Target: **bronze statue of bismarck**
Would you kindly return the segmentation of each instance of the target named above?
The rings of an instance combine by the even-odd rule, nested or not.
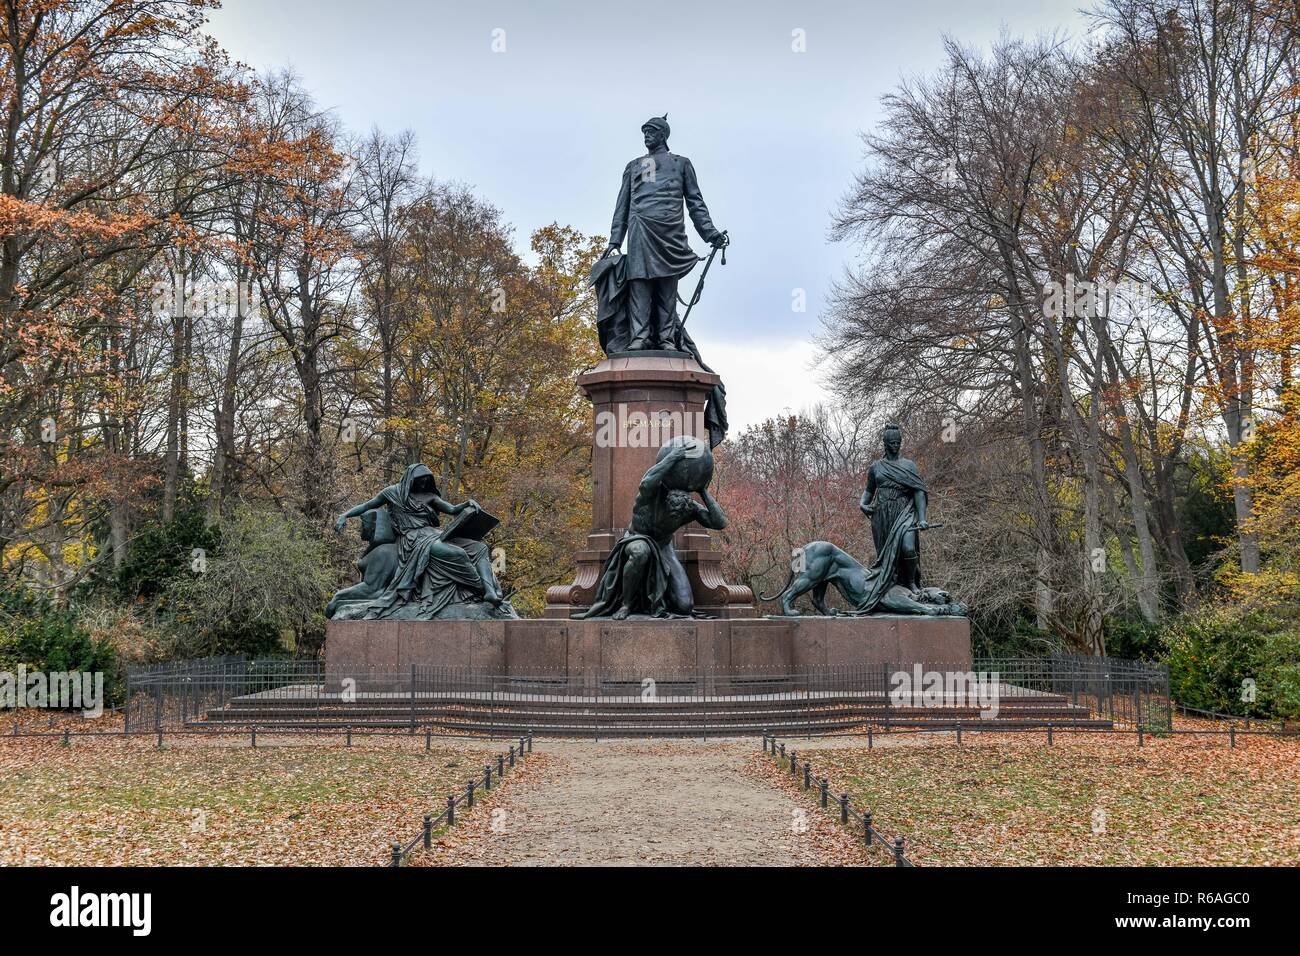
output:
[[[682,340],[683,330],[676,311],[678,281],[700,261],[687,241],[683,205],[700,237],[711,246],[722,247],[728,242],[726,233],[714,225],[701,192],[691,160],[667,150],[670,128],[666,116],[649,118],[642,126],[647,154],[626,164],[611,224],[609,244],[592,277],[601,294],[603,319],[600,339],[607,352],[662,349],[689,352]],[[627,249],[622,257],[612,257],[626,240]]]

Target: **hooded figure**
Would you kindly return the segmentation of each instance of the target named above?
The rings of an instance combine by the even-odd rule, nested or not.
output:
[[[500,608],[504,607],[500,587],[492,571],[489,548],[481,541],[458,538],[444,539],[439,527],[441,514],[456,515],[477,504],[470,501],[453,506],[442,498],[435,479],[427,466],[419,463],[408,466],[398,484],[384,488],[376,497],[344,513],[334,527],[340,531],[348,518],[357,517],[374,508],[386,507],[393,530],[397,533],[397,565],[390,582],[380,594],[368,601],[362,611],[348,616],[367,619],[392,618],[431,620],[450,604],[485,601]]]

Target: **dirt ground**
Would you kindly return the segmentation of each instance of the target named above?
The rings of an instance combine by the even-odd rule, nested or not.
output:
[[[477,811],[446,836],[430,854],[415,854],[413,865],[573,865],[577,866],[660,865],[752,866],[880,864],[880,859],[870,858],[833,817],[818,810],[811,801],[798,799],[773,788],[751,770],[758,741],[610,741],[536,740],[535,750],[546,755],[545,770],[509,781],[484,814]]]

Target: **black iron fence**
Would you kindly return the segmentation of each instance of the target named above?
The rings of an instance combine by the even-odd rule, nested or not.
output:
[[[797,728],[807,734],[835,732],[866,723],[895,724],[943,715],[959,721],[1034,723],[1087,719],[1152,730],[1170,727],[1173,713],[1166,667],[1121,659],[1057,656],[1046,658],[994,658],[965,662],[887,662],[837,666],[698,668],[604,668],[579,674],[536,669],[504,674],[489,668],[416,665],[341,667],[318,661],[212,658],[130,670],[123,719],[125,733],[211,729],[234,726],[294,727],[302,731],[336,731],[349,726],[414,732],[424,727],[508,736],[522,732],[558,735],[757,735],[765,728]]]
[[[405,843],[392,843],[390,850],[390,866],[399,868],[416,848],[422,846],[424,850],[432,850],[434,830],[456,826],[458,807],[468,811],[475,807],[476,790],[485,795],[490,793],[493,787],[494,766],[490,763],[484,765],[483,772],[467,781],[464,791],[447,795],[444,808],[437,814],[424,814],[422,831]],[[517,761],[533,751],[533,741],[531,736],[520,737],[517,748],[512,745],[507,752],[497,755],[495,770],[497,784],[501,783],[509,771],[514,769]]]
[[[828,778],[814,776],[810,760],[805,759],[801,767],[796,750],[791,749],[787,755],[785,743],[765,734],[762,739],[764,753],[770,753],[782,768],[788,767],[788,772],[798,780],[801,775],[803,791],[819,790],[820,807],[824,810],[834,809],[838,813],[841,825],[859,829],[864,845],[869,848],[878,848],[890,853],[895,867],[911,867],[916,865],[905,856],[905,836],[887,837],[875,824],[871,809],[854,807],[847,792],[843,792],[832,801],[830,794],[830,783]]]

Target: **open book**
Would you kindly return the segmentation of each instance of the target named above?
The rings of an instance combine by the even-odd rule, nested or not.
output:
[[[453,517],[449,523],[443,528],[442,538],[447,539],[460,538],[472,540],[482,540],[484,536],[499,524],[499,520],[487,511],[470,508]]]

